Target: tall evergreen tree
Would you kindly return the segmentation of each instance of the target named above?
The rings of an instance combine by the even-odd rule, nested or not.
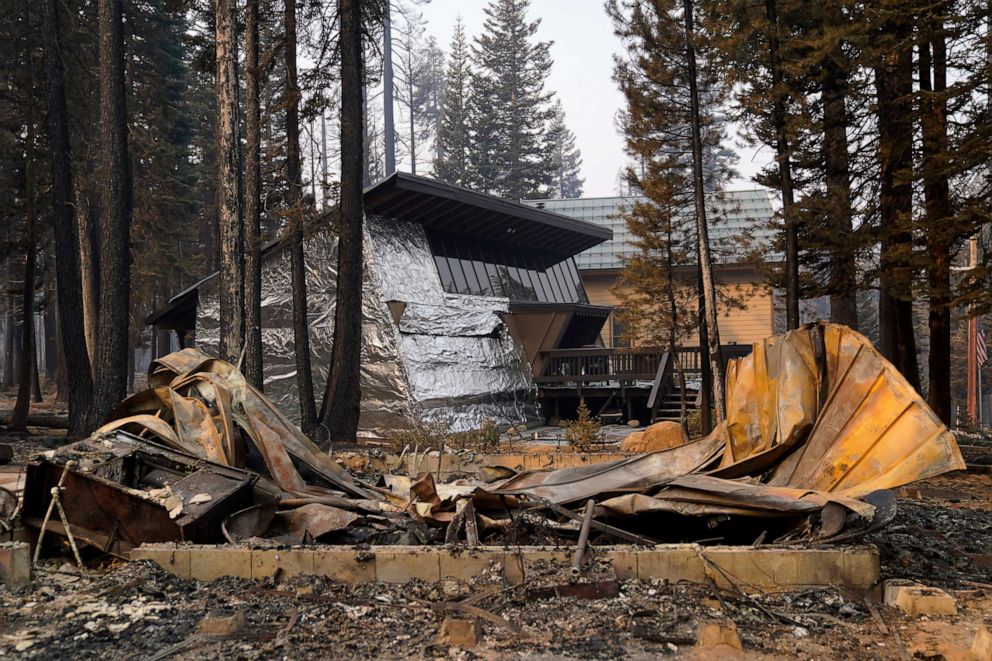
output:
[[[878,128],[879,193],[878,208],[880,247],[879,280],[879,349],[902,373],[915,389],[920,387],[913,316],[914,284],[912,219],[913,211],[913,64],[912,53],[914,34],[913,17],[902,0],[881,0],[875,5],[872,24],[875,37],[875,47],[870,55],[873,60]]]
[[[545,138],[546,145],[545,149],[551,168],[551,180],[548,194],[553,197],[578,198],[582,194],[584,179],[579,176],[582,160],[581,153],[575,143],[575,134],[566,126],[564,110],[560,101],[557,99],[552,109],[552,114]]]
[[[24,237],[21,245],[25,256],[22,285],[21,308],[22,313],[20,358],[17,370],[18,390],[14,408],[8,424],[8,430],[26,432],[30,405],[32,382],[38,378],[33,374],[36,358],[34,319],[35,315],[35,290],[37,265],[36,194],[35,154],[36,142],[34,70],[33,44],[25,49],[27,78],[28,83],[22,103],[24,119],[26,123],[23,173],[25,201],[24,206]],[[29,5],[26,9],[27,24],[31,22],[31,13]]]
[[[245,15],[245,65],[246,145],[243,189],[245,278],[244,282],[246,347],[243,371],[248,382],[254,387],[261,390],[263,386],[263,359],[261,301],[261,134],[260,79],[263,71],[260,65],[259,23],[260,19],[259,0],[247,0]]]
[[[606,6],[629,57],[617,57],[614,76],[626,98],[626,107],[619,117],[629,153],[638,166],[627,169],[628,184],[648,196],[650,203],[634,205],[624,216],[642,252],[627,263],[621,279],[631,284],[629,321],[649,338],[670,346],[690,328],[698,330],[703,369],[703,411],[708,411],[712,384],[710,316],[702,273],[708,260],[705,254],[700,259],[700,247],[707,248],[705,207],[700,215],[697,193],[715,194],[733,174],[732,162],[722,144],[724,138],[719,110],[727,95],[715,57],[702,39],[692,40],[681,0],[614,0]],[[669,276],[677,267],[697,267],[697,277],[682,280]],[[694,296],[697,318],[683,312]],[[709,413],[702,415],[704,430],[708,429]],[[698,57],[693,68],[690,51]],[[691,91],[696,87],[696,104]]]
[[[405,108],[405,129],[396,130],[401,142],[405,145],[408,156],[410,173],[416,174],[418,161],[424,157],[418,155],[418,147],[424,134],[418,96],[427,63],[424,50],[426,28],[421,13],[411,8],[404,8],[399,14],[403,22],[393,22],[393,67],[395,86],[395,100]]]
[[[341,188],[336,225],[338,240],[338,271],[334,334],[330,369],[320,414],[318,437],[324,445],[335,442],[354,442],[358,429],[361,396],[360,377],[360,360],[362,337],[361,316],[363,272],[362,246],[364,209],[362,185],[363,117],[362,93],[364,80],[362,49],[363,16],[361,0],[338,0],[340,23],[341,81]]]
[[[468,118],[471,70],[468,58],[469,54],[463,24],[460,17],[455,25],[454,35],[452,39],[445,78],[445,92],[440,114],[440,126],[437,138],[437,153],[435,165],[435,173],[438,179],[451,184],[464,186],[470,183],[470,140]]]
[[[216,97],[217,109],[217,197],[219,249],[220,358],[237,363],[244,343],[244,295],[243,214],[240,190],[242,164],[240,155],[239,136],[240,117],[238,97],[237,48],[237,8],[234,0],[215,0]]]
[[[469,152],[473,184],[478,189],[514,200],[537,197],[546,193],[552,177],[544,149],[544,133],[551,113],[549,92],[545,91],[545,82],[551,67],[550,43],[534,40],[540,21],[526,19],[530,0],[492,0],[485,10],[486,19],[483,33],[476,38],[471,51],[472,71],[469,121],[473,145]]]
[[[101,286],[97,343],[95,392],[89,427],[94,428],[104,421],[114,406],[123,399],[127,385],[130,273],[130,261],[132,205],[132,183],[129,153],[126,101],[123,0],[99,0],[101,152],[105,160],[100,229],[100,276]]]
[[[286,83],[284,89],[285,93],[287,146],[286,151],[286,173],[289,190],[289,226],[293,313],[294,349],[302,431],[309,436],[313,436],[316,430],[317,417],[312,375],[304,249],[305,210],[303,205],[300,144],[299,107],[301,93],[297,83],[296,32],[296,0],[285,0],[284,13],[285,42],[284,46]]]
[[[51,159],[52,185],[53,226],[60,337],[68,389],[69,421],[69,434],[74,435],[84,433],[92,399],[92,384],[91,367],[86,343],[80,340],[84,335],[81,287],[78,254],[78,230],[72,213],[73,188],[68,115],[66,101],[65,78],[62,55],[59,3],[55,0],[44,0],[44,41],[49,155]]]
[[[432,143],[432,152],[428,160],[432,166],[439,158],[439,138],[443,101],[445,97],[445,54],[433,36],[429,36],[422,50],[421,66],[415,87],[414,106],[417,110],[421,129],[421,142],[429,139]]]

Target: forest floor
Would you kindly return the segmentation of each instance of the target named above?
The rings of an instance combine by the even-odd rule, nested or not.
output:
[[[343,585],[303,576],[280,582],[226,578],[210,583],[181,580],[150,564],[106,559],[81,574],[63,557],[44,561],[30,587],[12,591],[0,585],[0,658],[278,658],[656,658],[726,658],[887,659],[978,658],[964,655],[980,626],[992,627],[992,474],[961,471],[900,489],[897,520],[867,539],[880,550],[883,579],[904,578],[944,589],[958,601],[956,616],[913,616],[832,588],[777,595],[719,592],[696,584],[614,579],[610,563],[600,563],[584,581],[596,582],[597,599],[546,595],[540,588],[569,585],[569,566],[543,564],[522,586],[504,587],[495,570],[471,582]],[[438,632],[453,602],[475,597],[471,604],[482,611],[480,644],[470,650],[439,643]],[[734,622],[744,651],[723,647],[708,650],[694,645],[699,622]],[[242,613],[247,625],[226,635],[197,634],[197,627],[205,616]],[[15,447],[15,463],[59,441],[56,437],[0,436],[0,441]]]

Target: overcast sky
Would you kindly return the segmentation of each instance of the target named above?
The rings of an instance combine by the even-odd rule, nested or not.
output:
[[[623,103],[623,98],[612,78],[613,55],[623,50],[603,6],[603,0],[531,0],[530,19],[542,19],[538,29],[538,39],[553,42],[551,53],[554,63],[547,80],[547,88],[555,91],[563,104],[568,125],[575,134],[583,158],[582,175],[585,179],[584,197],[617,195],[617,175],[626,163],[622,139],[616,127],[616,116]],[[421,7],[429,32],[436,37],[441,47],[448,51],[456,18],[461,15],[469,39],[480,33],[484,25],[486,0],[432,0]],[[741,155],[739,169],[745,177],[756,171],[767,158],[746,150]],[[753,188],[754,184],[745,179],[735,183],[734,188]]]

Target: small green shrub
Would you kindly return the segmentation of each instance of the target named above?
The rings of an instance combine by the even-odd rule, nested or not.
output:
[[[581,451],[589,450],[602,441],[602,426],[591,414],[583,399],[580,401],[577,413],[577,419],[573,421],[563,421],[565,428],[564,438],[572,447]]]

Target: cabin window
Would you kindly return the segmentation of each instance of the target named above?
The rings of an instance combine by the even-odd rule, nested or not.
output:
[[[470,294],[508,298],[513,301],[556,303],[588,303],[588,299],[572,256],[563,260],[560,256],[538,249],[512,245],[444,232],[428,231],[428,237],[441,281],[446,292],[454,294]]]
[[[611,326],[612,344],[613,348],[628,348],[632,347],[632,342],[627,324],[622,321],[619,317],[620,310],[615,309],[611,315]]]

